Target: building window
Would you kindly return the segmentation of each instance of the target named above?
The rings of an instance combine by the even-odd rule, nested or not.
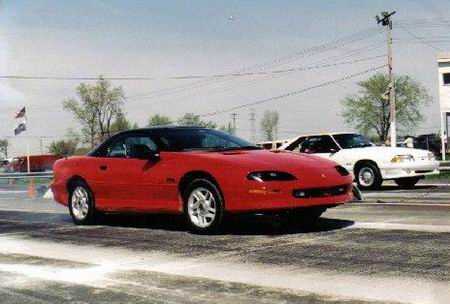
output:
[[[450,73],[443,73],[443,84],[446,85],[450,85]]]

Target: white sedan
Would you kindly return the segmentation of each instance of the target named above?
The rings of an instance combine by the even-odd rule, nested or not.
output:
[[[331,133],[327,134],[312,135],[296,137],[283,145],[278,149],[313,154],[331,159],[337,162],[350,171],[354,173],[355,179],[361,189],[375,189],[379,188],[384,180],[393,180],[400,186],[406,188],[411,188],[421,179],[426,175],[438,174],[439,162],[435,160],[434,154],[426,150],[422,150],[410,148],[399,148],[380,146],[376,146],[363,136],[358,134],[350,133]]]

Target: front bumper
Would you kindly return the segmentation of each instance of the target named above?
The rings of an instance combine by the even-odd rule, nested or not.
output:
[[[412,177],[418,177],[422,176],[439,174],[439,162],[435,161],[413,161],[415,162],[399,163],[390,163],[380,166],[381,175],[384,180],[390,179],[394,179]]]
[[[353,187],[350,175],[345,183],[321,185],[319,184],[311,185],[300,185],[293,183],[265,183],[259,184],[255,183],[249,187],[244,187],[238,192],[234,192],[235,195],[225,197],[225,208],[230,212],[274,211],[278,210],[293,209],[301,207],[328,206],[343,204],[353,199]]]

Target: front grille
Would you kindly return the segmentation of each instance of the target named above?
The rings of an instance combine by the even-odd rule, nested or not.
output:
[[[297,189],[293,190],[293,196],[296,198],[313,198],[326,197],[342,195],[346,193],[350,190],[351,185],[341,185],[339,186],[330,187],[324,188],[317,188],[301,189]]]
[[[415,173],[417,174],[421,174],[433,172],[433,170],[416,170]]]

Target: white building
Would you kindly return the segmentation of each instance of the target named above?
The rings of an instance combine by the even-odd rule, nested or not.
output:
[[[439,86],[440,114],[441,112],[441,131],[442,147],[442,151],[443,159],[445,159],[445,148],[448,141],[448,122],[450,114],[450,53],[443,53],[438,55],[438,60]]]

